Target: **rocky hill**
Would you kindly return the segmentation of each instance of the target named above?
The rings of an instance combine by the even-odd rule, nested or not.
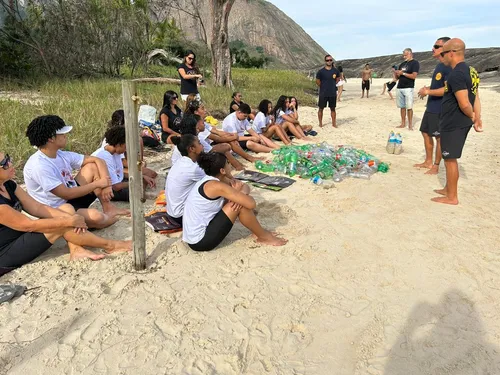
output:
[[[301,27],[274,5],[264,0],[236,0],[229,18],[229,35],[232,42],[241,41],[248,49],[256,51],[263,51],[265,55],[273,57],[273,66],[280,67],[288,67],[292,69],[306,69],[321,64],[326,53]],[[211,29],[209,0],[177,0],[179,7],[193,14],[197,8],[202,19],[203,26],[189,14],[184,11],[172,8],[164,11],[175,19],[177,24],[189,38],[203,40],[205,33],[210,38]]]
[[[359,59],[353,59],[337,61],[335,65],[343,67],[346,77],[359,77],[361,70],[368,62],[376,72],[378,77],[392,77],[391,66],[403,62],[402,54],[391,55]],[[482,75],[486,76],[497,75],[495,74],[484,74],[488,72],[498,72],[500,68],[500,48],[480,48],[476,49],[468,49],[466,52],[466,61],[477,69],[479,73],[483,73]],[[431,52],[416,52],[413,57],[420,62],[420,75],[431,76],[436,64],[436,59],[433,58]]]

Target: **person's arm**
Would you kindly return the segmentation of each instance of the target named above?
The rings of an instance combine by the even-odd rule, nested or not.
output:
[[[259,134],[256,133],[254,129],[250,127],[251,128],[247,128],[247,132],[251,135],[249,136],[247,136],[239,137],[240,140],[251,140],[256,142],[260,142],[261,138],[260,138]],[[240,139],[243,138],[245,139]]]
[[[193,79],[202,78],[202,76],[201,74],[197,74],[191,75],[193,74],[187,74],[184,68],[179,68],[178,71],[182,78],[186,80]]]
[[[409,79],[415,80],[417,78],[418,72],[408,73],[400,71],[401,72],[400,75],[405,77]]]
[[[238,106],[237,104],[234,104],[230,107],[235,111],[237,111],[239,107]]]
[[[205,194],[210,198],[222,197],[230,201],[240,205],[248,209],[253,209],[256,207],[256,203],[254,199],[249,195],[245,194],[226,184],[222,182],[216,181],[211,181],[205,184],[204,189]]]
[[[289,115],[285,114],[284,113],[281,117],[283,118],[283,120],[290,122],[294,124],[299,124],[299,120],[298,122],[296,119]]]
[[[169,128],[168,123],[169,120],[168,115],[167,115],[163,113],[161,114],[160,115],[160,124],[161,122],[162,131],[169,134],[173,134],[174,133],[172,129]]]
[[[112,186],[113,191],[119,191],[121,190],[129,187],[129,185],[128,181],[124,181],[117,183],[113,185]]]
[[[469,100],[468,94],[468,90],[467,89],[463,89],[454,92],[456,98],[459,106],[461,110],[465,115],[473,120],[474,120],[474,110]]]
[[[17,186],[15,192],[16,197],[18,198],[23,208],[23,210],[32,216],[39,218],[50,218],[69,217],[73,215],[71,215],[65,212],[60,210],[43,204],[39,202],[34,199],[25,191],[21,187]]]
[[[295,107],[291,107],[292,112],[289,116],[296,120],[298,120],[298,113]]]
[[[95,163],[99,173],[100,179],[105,179],[111,181],[108,168],[105,161],[97,157],[91,156],[84,156],[84,161],[83,159],[82,167],[87,164],[91,163]],[[112,188],[110,182],[108,185],[102,188],[102,193],[101,193],[103,201],[110,201],[113,196]]]
[[[238,138],[237,134],[224,131],[222,131],[214,127],[213,126],[210,132],[212,134],[218,136],[219,139],[223,139],[223,142],[229,142],[237,140]],[[213,140],[210,136],[208,137]]]
[[[73,188],[69,188],[64,184],[62,183],[58,186],[50,191],[53,194],[67,201],[73,199],[81,197],[86,195],[92,192],[98,188],[105,188],[111,186],[111,180],[109,176],[106,178],[102,178],[100,179],[81,186],[77,186]]]
[[[479,95],[479,91],[477,91],[477,92],[473,108],[474,112],[474,128],[476,132],[481,132],[483,131],[481,115],[481,105]]]

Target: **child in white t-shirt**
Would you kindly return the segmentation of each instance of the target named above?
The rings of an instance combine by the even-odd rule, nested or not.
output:
[[[259,111],[255,117],[252,126],[255,131],[261,138],[271,142],[271,138],[274,136],[279,138],[286,145],[291,144],[291,140],[281,126],[273,123],[273,119],[271,115],[272,109],[272,104],[269,100],[265,99],[260,102],[259,107]]]
[[[286,131],[291,133],[298,139],[307,140],[311,139],[305,135],[304,131],[300,125],[299,121],[293,117],[293,110],[290,109],[290,99],[286,96],[282,95],[279,98],[273,112],[275,115],[275,120],[276,124],[280,125]]]

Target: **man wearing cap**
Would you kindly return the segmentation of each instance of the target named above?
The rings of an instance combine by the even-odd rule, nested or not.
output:
[[[31,144],[39,149],[28,160],[23,171],[26,187],[29,194],[38,201],[53,208],[57,208],[66,203],[72,205],[77,213],[84,217],[89,228],[105,228],[118,220],[116,216],[128,214],[129,210],[118,210],[110,201],[113,195],[109,173],[105,162],[97,157],[88,156],[64,150],[67,143],[67,134],[72,130],[72,126],[67,125],[60,117],[52,115],[46,115],[35,118],[29,125],[26,134]],[[88,208],[98,198],[103,206],[103,212]],[[79,170],[78,174],[72,175],[74,170]]]

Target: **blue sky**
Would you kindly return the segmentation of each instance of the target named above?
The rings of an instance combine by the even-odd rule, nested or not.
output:
[[[500,46],[500,0],[421,0],[404,2],[384,0],[356,0],[337,2],[330,0],[269,0],[302,27],[311,37],[336,59],[361,58],[400,53],[406,46],[416,51],[429,51],[436,39],[441,36],[458,37],[464,40],[468,48],[491,47]]]

